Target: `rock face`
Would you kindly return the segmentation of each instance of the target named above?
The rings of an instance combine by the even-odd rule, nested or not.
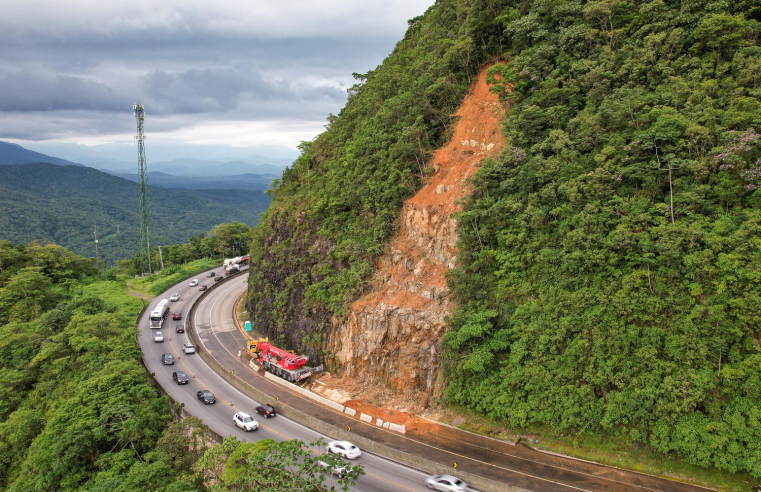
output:
[[[370,292],[353,303],[347,320],[334,320],[329,342],[329,351],[335,355],[337,376],[346,375],[368,382],[384,384],[398,393],[416,393],[426,401],[430,396],[439,371],[440,342],[446,330],[444,319],[449,312],[451,303],[445,277],[447,271],[456,265],[457,221],[451,216],[458,211],[457,201],[468,194],[468,180],[486,157],[496,155],[504,141],[499,131],[503,108],[495,95],[489,92],[485,79],[486,66],[482,71],[457,113],[458,119],[450,143],[435,153],[432,163],[435,173],[423,188],[404,205],[402,226],[390,244],[388,252],[380,259]]]

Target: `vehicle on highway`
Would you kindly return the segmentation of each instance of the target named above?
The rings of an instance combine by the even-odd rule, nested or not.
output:
[[[154,342],[162,342],[165,340],[161,331],[159,331],[154,333]]]
[[[220,276],[218,276],[213,279],[215,280],[213,281],[218,282],[224,279],[224,277]]]
[[[155,309],[150,313],[149,320],[149,325],[151,329],[159,329],[162,327],[164,320],[168,317],[170,309],[169,306],[169,301],[166,299],[162,299],[159,303]]]
[[[469,490],[467,484],[454,476],[448,475],[432,475],[426,479],[425,483],[428,488],[444,492],[461,492]]]
[[[182,384],[187,384],[189,383],[189,379],[185,373],[181,371],[176,371],[178,372],[174,372],[172,376],[174,381],[179,385]]]
[[[166,353],[161,355],[161,360],[164,365],[173,365],[175,361],[174,357],[172,354]]]
[[[175,329],[176,331],[176,333],[185,333],[185,330],[184,325],[180,325],[178,324]]]
[[[344,477],[348,473],[347,466],[342,466],[338,465],[332,466],[326,462],[318,459],[317,464],[324,470],[330,469],[331,474],[336,475],[339,479]]]
[[[187,354],[195,353],[196,351],[194,346],[190,343],[185,343],[182,348],[184,353]]]
[[[182,313],[178,312],[176,312],[172,314],[172,319],[175,320],[181,320],[182,318]]]
[[[361,451],[358,447],[351,443],[347,441],[332,441],[327,444],[327,452],[334,454],[338,454],[347,459],[356,459],[361,455]]]
[[[194,279],[190,282],[189,286],[193,287],[198,285],[198,281],[197,279]]]
[[[175,293],[170,297],[170,301],[175,302],[179,301],[180,299],[180,295],[179,293]]]
[[[266,418],[275,417],[277,413],[276,409],[270,405],[266,404],[265,405],[261,405],[255,408],[255,411],[259,414],[263,415]]]
[[[249,431],[256,430],[260,427],[259,426],[258,422],[251,417],[247,413],[241,412],[237,412],[233,417],[233,424],[247,432]]]
[[[213,277],[215,276],[215,272],[212,271],[208,273],[207,276],[208,277]]]
[[[201,285],[201,288],[200,286],[199,291],[206,291],[208,288],[208,286],[204,284],[205,285]]]
[[[216,398],[212,392],[208,390],[202,390],[197,392],[197,398],[203,402],[205,404],[213,404],[216,402]]]

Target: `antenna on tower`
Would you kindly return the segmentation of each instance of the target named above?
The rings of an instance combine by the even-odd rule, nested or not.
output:
[[[133,107],[134,112],[137,122],[137,134],[135,138],[138,142],[138,165],[139,201],[140,210],[139,213],[139,234],[140,244],[139,261],[141,270],[144,271],[144,267],[147,266],[148,274],[152,273],[150,254],[150,237],[153,231],[152,216],[149,198],[148,177],[145,149],[144,119],[145,117],[144,106],[138,101]]]

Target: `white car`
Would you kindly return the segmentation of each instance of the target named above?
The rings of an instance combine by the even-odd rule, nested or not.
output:
[[[426,486],[433,490],[448,492],[463,492],[469,490],[467,484],[454,476],[448,475],[432,475],[426,479]]]
[[[330,453],[342,455],[341,456],[346,459],[354,459],[358,458],[361,454],[360,449],[351,443],[347,441],[332,441],[327,444],[327,451]]]
[[[170,297],[170,301],[175,302],[179,301],[180,299],[180,295],[179,293],[175,293]]]
[[[196,351],[194,346],[190,343],[185,343],[182,348],[184,353],[187,354],[195,353]]]
[[[234,415],[233,420],[233,424],[247,432],[250,431],[259,429],[259,423],[246,413],[242,412],[239,412]]]
[[[197,286],[198,284],[198,280],[195,279],[191,281],[189,285],[192,287]]]
[[[331,474],[338,476],[338,478],[343,478],[347,472],[347,466],[332,466],[326,462],[318,459],[317,464],[324,470],[330,469]]]
[[[154,333],[154,342],[162,342],[165,340],[161,331],[158,331]]]

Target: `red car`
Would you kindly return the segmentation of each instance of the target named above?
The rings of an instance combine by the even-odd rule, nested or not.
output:
[[[172,318],[174,320],[181,320],[182,318],[182,314],[177,312],[175,313],[173,313]]]

